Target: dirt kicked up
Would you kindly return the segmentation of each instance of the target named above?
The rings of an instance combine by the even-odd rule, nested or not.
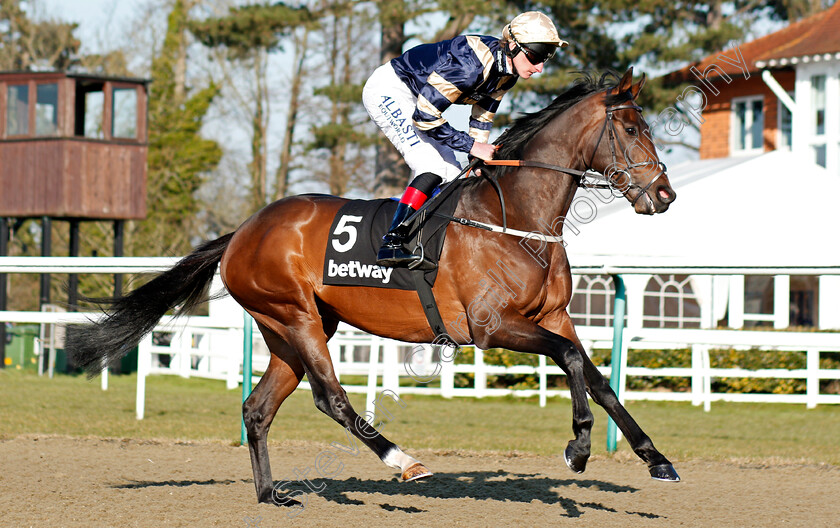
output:
[[[496,453],[410,451],[436,473],[430,480],[406,483],[364,449],[358,455],[340,454],[331,465],[335,477],[321,478],[314,469],[306,470],[329,445],[310,443],[269,444],[275,481],[307,479],[315,491],[295,497],[306,504],[302,511],[256,504],[247,449],[216,443],[149,442],[98,438],[83,439],[49,436],[23,436],[0,441],[0,504],[0,527],[195,527],[214,526],[260,528],[283,526],[364,527],[534,526],[626,527],[722,526],[835,526],[840,515],[840,467],[675,460],[682,483],[652,482],[643,464],[626,456],[592,458],[585,474],[572,474],[560,458]],[[301,483],[293,489],[308,489]]]

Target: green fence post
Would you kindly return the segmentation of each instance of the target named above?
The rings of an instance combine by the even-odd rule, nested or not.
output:
[[[242,399],[243,404],[250,394],[252,387],[252,357],[253,335],[253,318],[246,312],[244,312],[244,320],[243,359]],[[241,420],[241,445],[247,445],[247,434],[243,416]]]
[[[623,279],[620,275],[612,275],[614,281],[615,289],[613,336],[613,342],[611,360],[610,386],[619,398],[621,389],[620,385],[622,358],[622,348],[623,332],[625,324],[626,300],[626,291]],[[612,453],[617,450],[617,427],[612,418],[608,418],[607,435],[607,452]]]

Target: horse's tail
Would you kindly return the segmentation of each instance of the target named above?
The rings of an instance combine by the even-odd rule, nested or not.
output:
[[[76,327],[68,332],[66,346],[68,354],[76,364],[88,371],[88,377],[93,377],[113,361],[124,356],[135,347],[144,336],[149,333],[168,311],[176,308],[175,316],[186,313],[206,299],[206,292],[213,278],[216,269],[232,237],[231,233],[214,240],[204,243],[170,269],[160,274],[149,282],[125,296],[95,300],[98,304],[107,306],[103,317],[97,322]]]

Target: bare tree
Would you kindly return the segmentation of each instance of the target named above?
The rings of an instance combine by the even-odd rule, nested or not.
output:
[[[407,185],[410,174],[410,170],[395,147],[385,137],[380,137],[377,143],[376,156],[375,182],[374,192],[376,197],[387,197],[401,194]],[[383,64],[402,54],[402,47],[406,40],[405,23],[413,16],[404,0],[382,0],[379,4],[379,20],[381,29],[380,62]]]
[[[299,172],[312,180],[323,182],[331,194],[343,195],[352,190],[370,191],[371,185],[373,144],[375,140],[374,129],[361,102],[361,93],[364,82],[375,65],[368,54],[360,54],[357,50],[366,48],[371,36],[369,29],[374,13],[355,2],[345,1],[320,2],[320,27],[312,34],[313,46],[319,53],[313,53],[308,61],[311,67],[304,75],[321,81],[313,90],[309,103],[312,109],[309,121],[311,136],[306,140],[307,170]]]
[[[276,200],[287,195],[289,188],[295,130],[298,122],[298,116],[301,106],[301,95],[303,84],[305,60],[306,61],[311,29],[308,25],[293,31],[294,59],[294,66],[290,81],[289,98],[287,106],[286,119],[279,159],[279,164],[275,176],[275,185],[273,199]]]
[[[78,52],[82,43],[73,35],[79,24],[60,21],[46,15],[38,2],[26,2],[27,9],[22,8],[20,0],[0,0],[0,71],[40,69],[50,69],[65,70],[78,61]]]
[[[279,48],[292,29],[311,20],[310,11],[304,7],[292,8],[281,3],[271,4],[265,3],[230,8],[226,15],[211,17],[191,22],[190,27],[193,34],[206,46],[222,50],[227,59],[239,64],[250,72],[247,102],[242,100],[249,108],[251,151],[251,160],[248,167],[251,178],[250,185],[250,210],[256,210],[266,205],[268,193],[267,182],[268,164],[268,131],[271,112],[267,76],[268,53]],[[238,92],[237,83],[229,76],[227,84]]]

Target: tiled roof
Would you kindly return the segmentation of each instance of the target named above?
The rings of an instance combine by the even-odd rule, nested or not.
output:
[[[755,40],[737,45],[749,72],[756,72],[765,67],[783,67],[798,62],[800,58],[817,56],[821,59],[831,57],[840,58],[840,0],[827,9],[792,24],[780,30]],[[665,76],[666,82],[677,83],[697,79],[689,70],[693,67],[704,73],[713,63],[727,74],[737,76],[744,74],[738,64],[732,64],[719,58],[721,54],[732,59],[737,58],[737,52],[733,47],[721,53],[716,53]],[[707,79],[718,76],[717,69],[708,71]]]

